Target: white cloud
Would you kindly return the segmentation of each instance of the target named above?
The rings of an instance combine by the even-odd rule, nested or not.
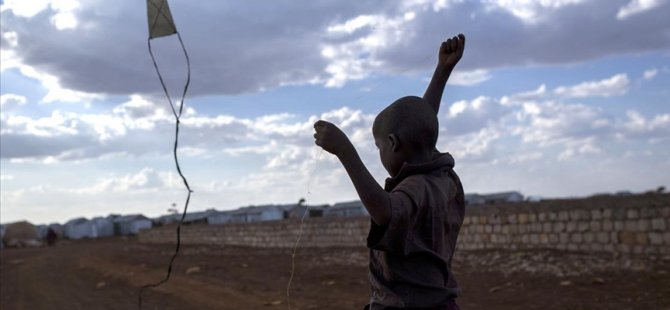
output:
[[[509,12],[524,22],[529,23],[537,22],[542,17],[546,14],[550,14],[552,10],[556,10],[569,5],[575,5],[584,1],[582,0],[506,0],[487,0],[483,2],[488,6],[489,9],[501,9]]]
[[[182,188],[181,178],[175,172],[169,171],[156,171],[152,168],[146,167],[136,173],[128,174],[121,176],[114,176],[102,179],[90,186],[73,190],[71,191],[77,194],[87,194],[114,193],[134,191],[149,191],[172,190]]]
[[[41,99],[41,103],[65,102],[70,102],[88,104],[93,101],[102,99],[104,96],[97,94],[78,91],[62,87],[59,80],[56,76],[42,72],[31,66],[24,64],[22,59],[16,55],[15,51],[9,50],[2,50],[2,63],[1,70],[17,69],[25,76],[39,81],[43,87],[47,90],[47,94]]]
[[[650,69],[643,72],[643,78],[647,80],[650,80],[654,78],[658,73],[659,72],[658,69],[654,68],[652,69]]]
[[[472,86],[480,84],[488,80],[492,77],[489,71],[482,69],[470,71],[455,71],[451,76],[449,80],[449,84],[453,85],[464,86]]]
[[[1,94],[0,97],[0,107],[6,108],[7,107],[11,105],[25,105],[27,101],[26,97],[21,95],[7,93],[5,94]]]
[[[469,42],[466,55],[457,72],[474,72],[462,83],[469,84],[484,80],[492,68],[535,65],[572,63],[614,55],[666,50],[670,45],[665,34],[668,30],[668,5],[658,5],[643,19],[632,19],[624,23],[612,18],[619,9],[608,0],[540,0],[536,1],[502,0],[479,2],[456,0],[424,1],[391,1],[383,6],[357,1],[320,2],[307,6],[291,2],[266,2],[254,6],[254,19],[240,18],[249,14],[247,2],[226,3],[171,2],[175,14],[181,13],[178,22],[192,57],[193,72],[192,95],[245,93],[289,85],[320,84],[329,87],[340,87],[351,81],[374,76],[422,73],[432,68],[439,42],[453,33],[442,33],[435,29],[468,29]],[[44,101],[56,101],[62,97],[72,101],[84,94],[149,94],[158,92],[153,69],[146,56],[145,43],[144,15],[135,13],[137,6],[129,2],[117,3],[112,10],[102,1],[5,1],[2,9],[3,33],[13,33],[3,40],[2,68],[10,67],[7,55],[14,55],[18,62],[54,79],[43,78],[45,87],[56,89]],[[174,38],[154,41],[162,65],[168,85],[181,85],[183,77],[183,58]],[[217,36],[211,36],[211,20],[218,20],[221,31]],[[566,42],[572,42],[570,52],[565,52]],[[525,38],[519,41],[500,38]],[[628,40],[610,40],[616,36]],[[73,94],[58,89],[78,92]]]
[[[14,176],[13,175],[5,174],[0,174],[0,180],[3,181],[10,181],[14,179]]]
[[[627,5],[620,7],[617,13],[617,19],[623,20],[629,18],[630,16],[638,14],[652,9],[658,6],[664,2],[664,0],[631,0]]]
[[[630,82],[626,74],[617,74],[609,78],[598,81],[588,81],[572,86],[565,86],[557,87],[554,91],[555,94],[562,96],[575,98],[594,97],[605,97],[618,96],[626,94],[630,85]]]

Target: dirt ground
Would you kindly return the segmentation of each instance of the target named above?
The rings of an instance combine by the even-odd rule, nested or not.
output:
[[[621,257],[599,254],[538,251],[528,252],[471,251],[458,254],[454,264],[455,274],[464,291],[457,303],[465,309],[670,309],[670,257]],[[0,309],[136,309],[140,285],[162,279],[174,246],[140,244],[134,239],[112,239],[62,243],[54,248],[20,249],[5,249],[0,252]],[[286,292],[291,266],[291,250],[204,246],[185,246],[176,261],[173,276],[167,284],[147,292],[144,297],[144,309],[289,309]],[[368,298],[369,291],[366,272],[367,252],[362,248],[298,249],[290,296],[292,309],[362,309]]]

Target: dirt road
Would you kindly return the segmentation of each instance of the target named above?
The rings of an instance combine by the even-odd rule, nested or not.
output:
[[[463,296],[457,301],[464,309],[670,309],[670,260],[659,259],[650,262],[648,258],[622,258],[553,252],[533,252],[523,253],[478,251],[462,253],[455,261],[456,275],[463,289]],[[141,285],[161,279],[173,248],[169,246],[139,244],[133,239],[113,239],[65,243],[53,248],[3,250],[0,255],[0,309],[136,309],[139,289]],[[266,249],[202,246],[186,246],[177,259],[172,279],[165,285],[149,291],[144,298],[144,309],[288,309],[286,290],[291,264],[291,251],[284,249]],[[301,247],[296,258],[296,270],[291,292],[291,309],[361,309],[366,302],[369,292],[366,270],[367,251],[363,248],[310,249]]]

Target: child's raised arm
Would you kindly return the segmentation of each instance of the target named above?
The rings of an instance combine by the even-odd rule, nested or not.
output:
[[[425,92],[423,99],[432,106],[436,113],[439,111],[441,100],[446,83],[452,71],[461,58],[463,54],[465,43],[465,36],[462,34],[449,39],[441,44],[439,49],[438,64],[428,87]]]

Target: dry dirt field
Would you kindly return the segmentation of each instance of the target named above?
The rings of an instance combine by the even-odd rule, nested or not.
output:
[[[575,253],[569,254],[552,251],[505,252],[501,251],[471,251],[459,253],[454,265],[456,275],[464,291],[457,303],[464,309],[670,309],[670,257],[617,257],[603,254]],[[0,251],[0,309],[16,309],[136,309],[139,286],[163,278],[173,246],[140,244],[134,239],[113,238],[104,240],[73,242],[64,242],[53,248],[21,249],[7,249]],[[291,250],[204,246],[185,246],[177,259],[172,279],[166,284],[147,293],[144,299],[144,309],[288,309],[286,289],[291,267]],[[366,273],[367,251],[363,247],[321,249],[299,248],[296,259],[296,270],[291,293],[291,309],[362,309],[369,292]]]

